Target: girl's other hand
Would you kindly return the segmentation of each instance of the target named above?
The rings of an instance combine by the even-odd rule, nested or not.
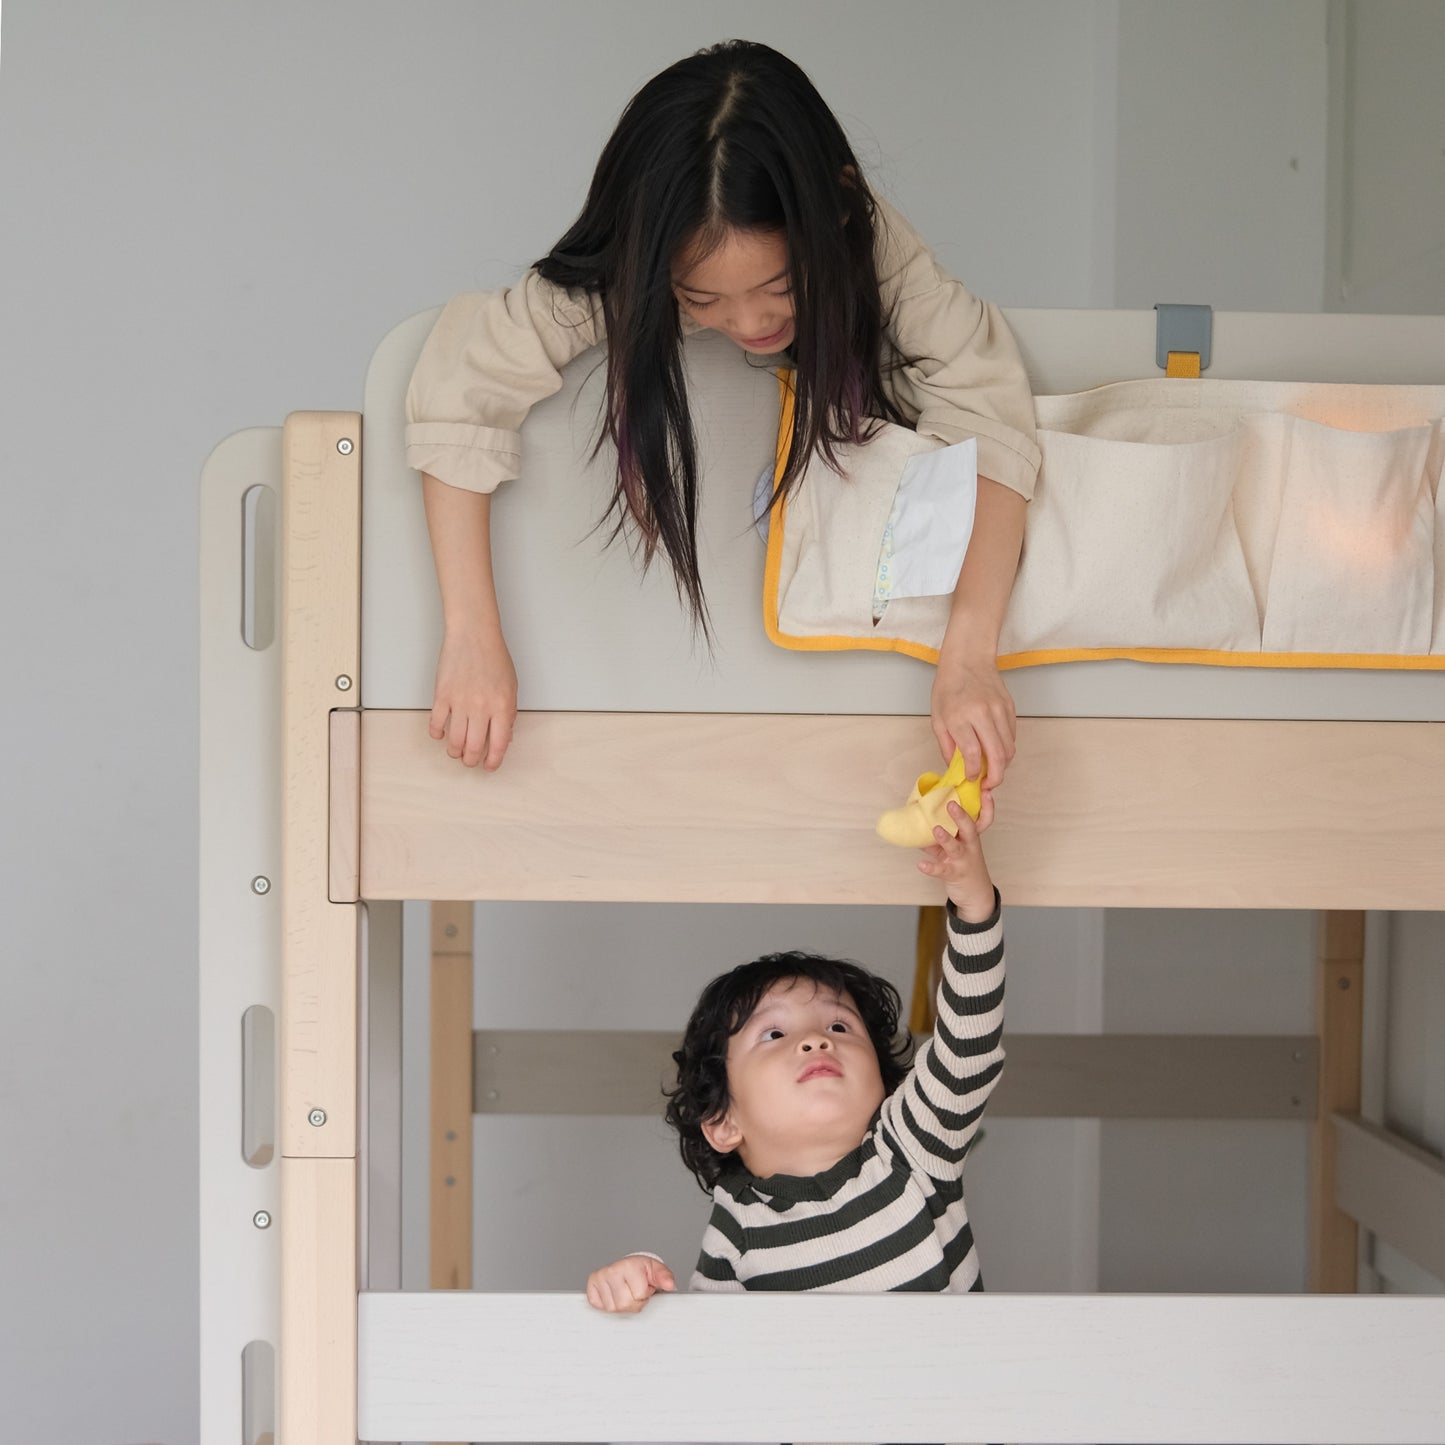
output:
[[[662,1261],[647,1255],[630,1255],[590,1274],[586,1288],[586,1297],[591,1307],[606,1312],[638,1313],[655,1292],[675,1292],[676,1284],[672,1272]]]
[[[1014,758],[1017,720],[1014,704],[992,658],[955,658],[946,653],[941,654],[932,690],[931,705],[932,728],[945,762],[951,759],[956,746],[963,756],[968,777],[977,779],[982,761],[987,760],[987,774],[983,786],[988,792],[1002,783],[1008,763]]]
[[[429,735],[436,740],[445,739],[448,755],[471,768],[481,764],[488,772],[499,768],[511,740],[517,711],[517,678],[510,654],[500,633],[457,634],[446,632],[437,665],[434,701],[429,720]]]

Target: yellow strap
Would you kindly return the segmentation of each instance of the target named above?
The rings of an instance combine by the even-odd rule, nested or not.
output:
[[[1167,353],[1166,378],[1199,378],[1201,374],[1199,352],[1179,352],[1171,351]]]
[[[919,908],[914,982],[909,1017],[910,1032],[924,1034],[932,1031],[936,1020],[935,994],[941,971],[942,954],[947,938],[946,909],[940,906],[927,906]]]

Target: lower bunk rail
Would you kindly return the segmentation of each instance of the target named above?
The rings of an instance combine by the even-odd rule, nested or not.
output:
[[[1115,1295],[723,1295],[658,1297],[638,1316],[599,1315],[577,1294],[369,1293],[359,1297],[358,1426],[362,1440],[791,1442],[796,1440],[1209,1442],[1213,1445],[1438,1445],[1445,1433],[1445,1298]]]

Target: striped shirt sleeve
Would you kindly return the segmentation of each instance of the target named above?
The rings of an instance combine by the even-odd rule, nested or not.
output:
[[[715,1202],[709,1222],[702,1241],[699,1259],[688,1286],[689,1292],[742,1292],[746,1289],[738,1276],[743,1244],[742,1227],[736,1218],[719,1203]]]
[[[1005,1055],[1002,1045],[1005,964],[1001,914],[997,892],[991,919],[975,926],[959,918],[951,903],[934,1034],[919,1050],[906,1080],[883,1104],[879,1127],[887,1141],[906,1155],[914,1167],[936,1180],[958,1180],[964,1159],[976,1135],[985,1105],[1001,1074]]]

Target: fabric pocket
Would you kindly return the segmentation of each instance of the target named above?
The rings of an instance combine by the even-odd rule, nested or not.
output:
[[[1269,573],[1263,623],[1263,648],[1271,652],[1419,655],[1430,650],[1434,599],[1434,501],[1426,466],[1433,430],[1427,425],[1389,432],[1348,431],[1296,417],[1290,419],[1278,524]]]
[[[890,604],[876,626],[873,611],[881,548],[904,469],[911,456],[942,449],[944,444],[892,423],[879,423],[867,443],[838,448],[839,473],[814,455],[787,503],[781,526],[776,515],[770,532],[768,574],[774,605],[767,608],[779,633],[798,639],[890,637],[888,622],[896,604]],[[925,599],[942,603],[942,617],[933,646],[941,638],[949,598]]]
[[[1000,644],[1000,653],[1109,648],[1257,651],[1260,645],[1259,615],[1235,524],[1232,499],[1238,455],[1238,432],[1188,442],[1167,444],[1121,441],[1054,431],[1039,432],[1043,463],[1030,515],[1023,557]]]

